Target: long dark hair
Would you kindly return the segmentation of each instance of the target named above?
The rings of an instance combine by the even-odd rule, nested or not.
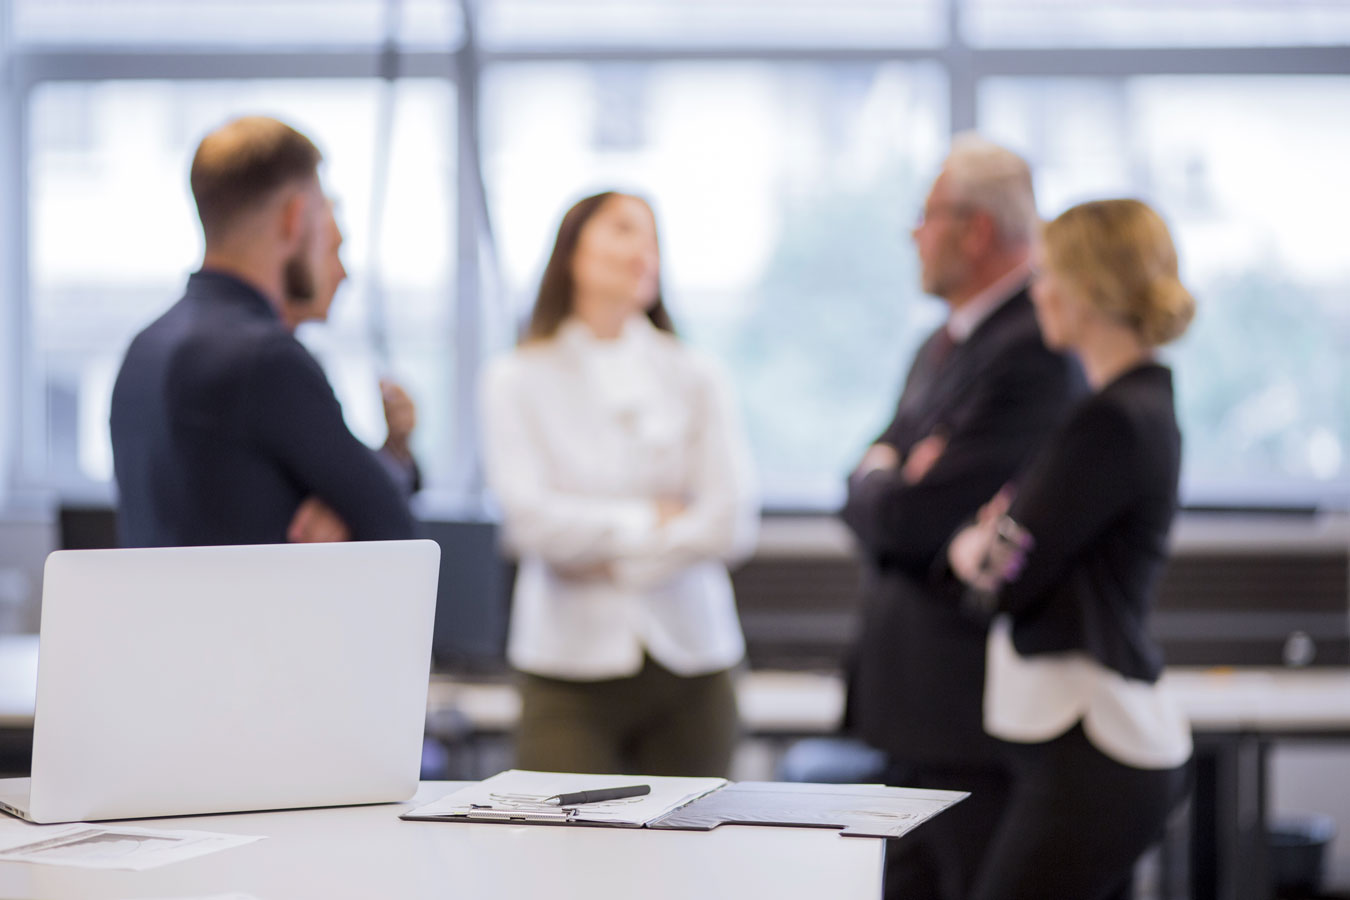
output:
[[[614,191],[606,191],[580,200],[565,214],[560,225],[553,250],[544,272],[526,335],[526,341],[544,340],[553,336],[563,322],[573,311],[575,287],[572,275],[572,263],[582,230],[591,217],[610,199],[617,196],[627,196]],[[675,328],[664,305],[659,279],[656,300],[646,314],[656,328],[674,334]],[[646,200],[640,197],[634,197],[640,200],[650,208]]]

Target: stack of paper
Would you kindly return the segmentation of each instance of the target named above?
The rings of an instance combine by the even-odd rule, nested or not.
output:
[[[657,829],[710,830],[723,824],[798,826],[836,828],[845,836],[897,838],[968,796],[965,792],[920,789],[877,785],[750,782],[740,782],[718,791],[649,825]]]
[[[461,821],[511,821],[598,824],[623,827],[641,827],[730,783],[723,778],[705,778],[575,774],[508,770],[404,814],[401,818],[412,820]],[[571,806],[561,806],[545,802],[551,797],[586,790],[599,790],[638,783],[650,787],[650,792],[642,796]]]
[[[101,869],[144,870],[261,840],[263,837],[187,830],[168,830],[132,826],[77,823],[65,825],[33,825],[0,817],[0,861],[24,862]]]

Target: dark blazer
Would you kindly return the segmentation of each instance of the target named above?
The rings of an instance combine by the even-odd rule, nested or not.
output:
[[[247,283],[221,273],[202,271],[190,276],[185,296],[131,342],[113,390],[110,424],[117,484],[119,529],[125,546],[152,546],[281,543],[300,502],[314,494],[341,516],[356,540],[412,538],[414,528],[406,497],[383,462],[347,429],[337,400],[317,360],[287,331],[268,300]]]
[[[1021,655],[1076,650],[1086,652],[1103,665],[1133,679],[1153,681],[1162,673],[1162,652],[1147,630],[1154,590],[1168,556],[1168,534],[1176,511],[1182,441],[1175,417],[1171,372],[1162,365],[1147,363],[1126,372],[1080,403],[1019,481],[1017,496],[1009,512],[1036,540],[1017,579],[1001,590],[999,607],[1013,614],[1013,641]]]
[[[917,442],[940,429],[947,437],[947,447],[925,478],[906,485],[895,471],[881,470],[850,479],[842,517],[855,535],[865,562],[862,626],[847,664],[849,679],[847,727],[870,744],[889,752],[895,759],[918,763],[956,763],[988,760],[993,754],[993,741],[984,734],[981,716],[986,632],[984,626],[965,616],[944,591],[930,587],[930,571],[954,530],[1013,477],[1085,389],[1078,364],[1044,348],[1028,295],[1024,289],[993,312],[934,372],[932,358],[940,344],[936,333],[921,347],[912,366],[892,422],[878,440],[894,444],[903,459]]]

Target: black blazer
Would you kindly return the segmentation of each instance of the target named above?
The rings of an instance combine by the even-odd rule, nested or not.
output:
[[[412,538],[414,527],[405,495],[384,463],[347,429],[336,397],[315,358],[287,331],[267,299],[242,280],[204,270],[191,276],[184,297],[132,341],[114,386],[110,418],[121,540],[126,547],[286,542],[286,530],[301,501],[314,494],[341,516],[357,540]]]
[[[1018,494],[1009,512],[1036,540],[1017,579],[1000,591],[1000,608],[1013,614],[1013,641],[1021,655],[1074,650],[1086,652],[1102,664],[1130,678],[1153,681],[1162,673],[1162,652],[1147,630],[1154,590],[1168,556],[1168,534],[1176,511],[1182,441],[1176,421],[1170,369],[1148,362],[1125,373],[1082,402],[1019,480]]]
[[[1044,348],[1028,295],[1024,289],[991,314],[934,374],[930,358],[938,346],[936,333],[919,349],[893,419],[879,440],[894,444],[903,458],[917,442],[939,429],[947,435],[947,448],[928,474],[916,484],[906,485],[895,471],[880,470],[850,481],[842,518],[856,536],[864,559],[864,601],[860,631],[848,661],[849,693],[845,727],[900,760],[946,763],[987,760],[994,746],[982,729],[981,709],[985,663],[985,627],[965,616],[944,591],[930,586],[930,571],[954,530],[1013,477],[1085,389],[1077,363]]]

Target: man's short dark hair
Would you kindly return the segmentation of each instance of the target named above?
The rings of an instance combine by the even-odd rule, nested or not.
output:
[[[208,244],[225,234],[241,214],[255,209],[286,184],[314,177],[323,156],[307,137],[282,122],[266,117],[245,117],[231,121],[206,136],[198,147],[191,166],[190,184]]]

